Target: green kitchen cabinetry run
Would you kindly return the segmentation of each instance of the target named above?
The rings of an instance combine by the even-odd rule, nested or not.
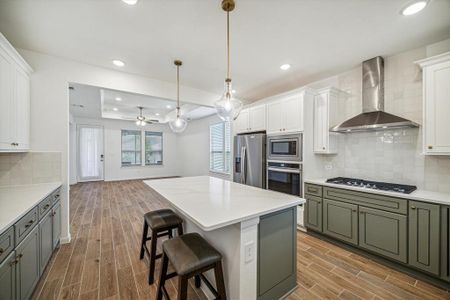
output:
[[[440,251],[440,215],[441,213],[439,205],[432,204],[414,201],[409,201],[409,264],[414,267],[435,275],[440,275],[440,257],[439,259]]]
[[[0,265],[0,299],[6,299],[10,300],[11,299],[15,299],[15,284],[16,280],[15,269],[15,263],[16,257],[13,251]]]
[[[442,206],[441,209],[441,252],[440,259],[441,257],[440,266],[441,266],[440,271],[440,277],[445,281],[450,282],[450,206]]]
[[[305,226],[309,229],[320,232],[322,232],[322,199],[319,197],[306,194],[305,197],[306,201],[305,206]]]
[[[356,245],[358,244],[358,206],[353,204],[325,199],[323,199],[323,233],[343,241]]]
[[[405,263],[407,262],[407,216],[365,207],[359,207],[359,245],[360,247],[392,259]]]
[[[16,248],[16,299],[21,300],[29,299],[33,292],[34,288],[38,281],[40,276],[39,239],[39,228],[35,227]]]
[[[297,208],[293,207],[288,209],[263,216],[260,219],[258,234],[258,296],[258,300],[280,299],[296,287],[296,251],[297,247],[296,242],[296,228]]]

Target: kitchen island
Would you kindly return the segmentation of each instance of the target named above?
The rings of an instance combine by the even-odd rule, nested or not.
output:
[[[305,202],[302,198],[240,184],[209,176],[200,176],[143,181],[149,186],[165,198],[167,202],[184,220],[185,232],[198,232],[223,255],[223,263],[225,282],[228,299],[238,300],[263,299],[278,299],[292,292],[296,287],[296,206]],[[207,278],[214,283],[214,277],[212,273],[206,273]],[[208,289],[202,289],[208,297],[213,298]]]

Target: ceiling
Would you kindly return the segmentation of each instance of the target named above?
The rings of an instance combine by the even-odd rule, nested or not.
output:
[[[75,117],[84,118],[99,119],[103,118],[135,121],[139,113],[138,107],[143,107],[143,116],[149,120],[154,120],[160,123],[166,123],[175,117],[176,113],[176,101],[149,96],[136,94],[114,90],[80,84],[70,83],[70,97],[69,95],[70,113]],[[189,120],[199,119],[214,114],[215,110],[211,107],[202,106],[186,103],[181,103],[181,114]]]
[[[237,0],[236,8],[231,15],[231,62],[233,83],[239,97],[251,101],[308,83],[324,77],[336,74],[359,65],[361,61],[379,55],[385,56],[428,44],[450,37],[450,0],[432,0],[425,10],[414,16],[403,16],[398,12],[411,0]],[[14,46],[67,58],[86,63],[174,82],[172,61],[176,58],[183,59],[182,84],[215,93],[222,92],[225,70],[225,14],[220,7],[220,0],[140,0],[136,6],[129,6],[119,0],[67,0],[63,1],[41,0],[2,0],[0,4],[0,29]],[[114,59],[121,59],[127,64],[122,68],[114,67],[110,61]],[[292,68],[287,71],[280,70],[279,66],[284,63],[292,64]]]

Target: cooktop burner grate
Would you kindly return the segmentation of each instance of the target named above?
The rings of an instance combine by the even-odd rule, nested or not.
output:
[[[418,188],[416,186],[399,184],[390,183],[373,181],[369,181],[361,179],[341,177],[337,177],[335,178],[327,179],[327,183],[331,183],[350,186],[365,188],[377,190],[396,192],[400,193],[409,194]]]

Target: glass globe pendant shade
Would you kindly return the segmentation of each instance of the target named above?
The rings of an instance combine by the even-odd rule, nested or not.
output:
[[[243,107],[243,103],[239,100],[233,96],[231,84],[231,79],[227,79],[225,82],[225,90],[223,96],[215,103],[215,107],[217,115],[224,121],[231,121],[237,119]]]
[[[176,133],[180,133],[184,131],[186,129],[187,125],[187,121],[183,118],[179,116],[177,116],[177,118],[169,122],[169,126],[172,131]]]

